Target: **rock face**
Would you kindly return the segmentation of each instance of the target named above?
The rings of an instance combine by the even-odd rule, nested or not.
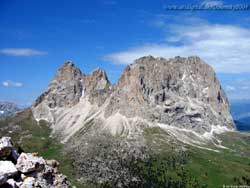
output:
[[[225,131],[234,129],[234,124],[230,112],[229,104],[226,96],[212,68],[204,62],[199,57],[187,57],[189,58],[176,57],[171,59],[157,58],[150,56],[137,59],[135,63],[127,66],[119,80],[117,85],[111,85],[105,72],[100,69],[97,69],[88,75],[83,74],[72,62],[67,62],[62,65],[49,85],[47,90],[39,97],[31,108],[34,116],[37,120],[44,119],[51,123],[55,134],[57,134],[62,141],[66,141],[81,132],[100,130],[104,129],[109,131],[113,134],[125,135],[129,137],[132,135],[142,135],[144,127],[160,126],[164,125],[179,129],[192,131],[196,134],[202,135],[208,138],[207,133],[214,134],[214,127],[223,127]]]
[[[4,118],[13,114],[21,110],[20,106],[19,108],[18,105],[15,104],[10,102],[6,102],[0,101],[0,119]]]
[[[51,108],[68,106],[72,106],[79,102],[80,96],[81,98],[83,88],[82,87],[82,79],[83,75],[79,69],[75,67],[75,65],[71,62],[66,62],[57,72],[55,76],[49,86],[46,92],[38,98],[35,105],[44,100],[46,100],[50,103],[47,105]]]
[[[105,72],[99,68],[95,70],[94,70],[91,74],[84,77],[85,93],[87,95],[89,95],[89,99],[91,103],[95,103],[99,105],[99,106],[102,105],[109,96],[111,93],[111,85]]]
[[[43,188],[68,188],[70,184],[67,180],[66,176],[62,175],[63,174],[58,173],[58,169],[59,163],[54,160],[50,160],[46,161],[41,157],[37,156],[37,153],[22,153],[19,155],[14,148],[11,143],[11,139],[8,137],[4,137],[0,139],[5,142],[9,144],[6,147],[10,148],[10,152],[0,156],[0,187],[3,188],[9,187],[12,188],[32,188],[36,187]],[[17,158],[13,158],[11,153],[17,154]]]
[[[43,119],[45,119],[49,121],[53,121],[53,117],[50,113],[50,109],[58,108],[62,107],[73,106],[78,103],[83,91],[82,82],[83,75],[79,69],[75,67],[75,65],[71,62],[67,62],[59,69],[49,85],[47,89],[35,102],[34,107],[37,107],[37,112],[39,112],[39,116]],[[42,103],[40,102],[46,102],[46,105],[38,105]]]
[[[168,60],[161,58],[155,58],[150,56],[138,59],[134,64],[127,66],[118,82],[117,89],[114,96],[111,100],[116,102],[111,103],[107,109],[107,116],[117,111],[119,111],[127,117],[139,116],[151,122],[157,122],[182,128],[191,129],[201,133],[210,130],[211,125],[217,125],[229,127],[234,127],[227,98],[212,68],[197,57],[182,58],[178,57]]]

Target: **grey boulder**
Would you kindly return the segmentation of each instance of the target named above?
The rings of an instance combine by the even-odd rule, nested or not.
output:
[[[18,173],[18,172],[14,164],[10,161],[0,161],[0,185],[5,184],[9,177],[12,177]]]
[[[19,157],[16,165],[17,169],[23,173],[26,173],[34,171],[40,171],[44,169],[45,161],[42,157],[35,156],[37,155],[33,153],[22,153]]]

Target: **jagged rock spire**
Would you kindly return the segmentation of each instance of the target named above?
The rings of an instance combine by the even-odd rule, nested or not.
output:
[[[76,67],[73,62],[69,61],[67,61],[58,69],[54,77],[50,83],[46,91],[36,100],[35,105],[36,106],[40,103],[44,101],[46,101],[47,104],[49,108],[62,107],[67,106],[71,106],[77,103],[82,95],[83,89],[82,78],[83,80],[84,75],[79,68]]]

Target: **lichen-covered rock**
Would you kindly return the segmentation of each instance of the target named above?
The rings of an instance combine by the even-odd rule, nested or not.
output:
[[[26,173],[34,171],[40,171],[44,169],[45,161],[42,157],[39,157],[37,156],[33,153],[21,153],[21,154],[18,159],[17,162],[16,166],[18,170],[22,172],[22,173]]]

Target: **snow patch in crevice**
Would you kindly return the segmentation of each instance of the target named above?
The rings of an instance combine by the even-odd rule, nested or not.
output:
[[[4,114],[5,112],[4,111],[0,111],[0,114]]]

